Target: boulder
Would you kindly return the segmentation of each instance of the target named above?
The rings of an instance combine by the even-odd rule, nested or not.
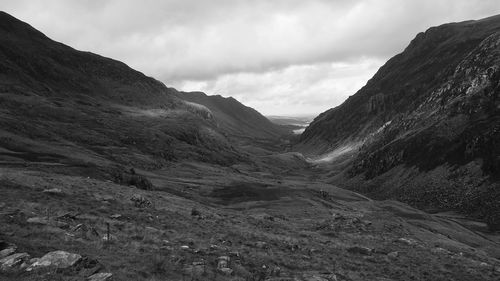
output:
[[[15,254],[16,248],[14,247],[10,247],[6,248],[0,251],[0,258],[2,258],[12,255],[14,252]]]
[[[82,259],[82,256],[64,251],[54,251],[48,253],[42,257],[37,261],[27,268],[27,271],[31,271],[38,268],[54,267],[59,269],[68,268],[73,266]]]
[[[144,208],[151,207],[152,205],[152,203],[146,198],[140,194],[134,194],[130,199],[133,203],[134,201],[134,205],[139,208]]]
[[[365,247],[358,246],[354,246],[347,249],[348,252],[357,254],[366,255],[371,255],[373,251],[373,249]]]
[[[193,265],[185,267],[183,270],[185,274],[193,276],[199,276],[206,272],[206,268],[204,264],[195,264],[197,265]]]
[[[56,195],[60,195],[64,193],[63,192],[60,188],[53,188],[49,189],[43,190],[43,193]]]
[[[255,247],[262,249],[266,249],[269,248],[267,243],[262,241],[258,241],[255,243]]]
[[[221,256],[217,258],[218,262],[217,268],[219,269],[226,268],[227,268],[230,260],[231,259],[227,256]]]
[[[395,251],[393,252],[391,252],[387,254],[387,257],[392,259],[396,259],[399,255],[399,252]]]
[[[233,270],[229,268],[225,267],[227,268],[222,268],[218,269],[220,273],[221,272],[223,274],[228,276],[233,274]]]
[[[14,269],[18,266],[19,266],[24,262],[28,260],[30,256],[26,253],[16,253],[0,259],[0,270],[3,271],[9,271]]]
[[[112,278],[113,274],[111,273],[97,273],[92,275],[87,278],[88,281],[104,281],[108,280],[108,281]]]
[[[416,245],[417,243],[417,241],[411,238],[400,238],[395,241],[402,244],[405,244],[411,246]]]

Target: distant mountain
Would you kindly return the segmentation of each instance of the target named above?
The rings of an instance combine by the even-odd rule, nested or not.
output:
[[[303,133],[298,147],[308,154],[319,154],[349,146],[354,158],[341,175],[336,174],[333,180],[344,186],[361,190],[379,198],[396,198],[424,208],[447,209],[456,209],[481,216],[500,226],[500,108],[500,15],[480,20],[446,24],[432,28],[418,35],[403,52],[390,59],[366,85],[342,104],[319,115]]]
[[[265,138],[277,138],[284,135],[290,134],[290,130],[282,126],[273,123],[253,108],[244,105],[232,97],[225,98],[219,95],[210,96],[200,92],[180,92],[179,97],[185,100],[196,104],[200,104],[208,108],[215,119],[220,128],[224,130],[227,134],[238,137]]]
[[[29,25],[5,13],[0,11],[0,161],[15,161],[42,162],[46,159],[73,167],[89,167],[116,164],[147,168],[159,167],[169,161],[179,159],[189,159],[227,165],[241,160],[241,153],[224,137],[225,132],[218,127],[218,123],[232,122],[230,126],[245,128],[249,125],[247,120],[223,119],[222,111],[214,110],[215,120],[206,108],[181,99],[178,92],[118,61],[87,52],[79,51],[50,39]],[[228,101],[228,106],[235,105],[240,110],[244,107],[236,101]],[[264,127],[265,134],[273,134],[274,126]],[[248,115],[261,116],[255,111],[245,109]],[[257,127],[252,127],[252,134],[259,134]],[[264,117],[261,123],[270,124]]]

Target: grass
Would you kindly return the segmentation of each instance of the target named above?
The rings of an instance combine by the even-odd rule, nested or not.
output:
[[[201,189],[188,189],[183,192],[192,192],[190,196],[180,197],[164,191],[162,177],[155,178],[154,183],[158,190],[146,191],[105,181],[15,168],[2,170],[3,175],[0,181],[1,202],[12,215],[0,215],[0,239],[16,244],[20,250],[37,257],[54,250],[64,250],[85,256],[102,264],[104,272],[112,272],[118,280],[231,280],[235,278],[242,280],[259,280],[261,276],[272,277],[271,269],[279,267],[281,277],[302,277],[329,271],[352,279],[385,276],[397,279],[408,273],[426,281],[425,272],[434,272],[445,278],[480,278],[490,280],[495,276],[493,271],[468,272],[471,268],[476,270],[477,266],[464,257],[434,257],[427,246],[413,248],[393,242],[398,238],[426,231],[406,222],[412,218],[399,218],[396,223],[393,216],[373,202],[367,201],[363,198],[338,194],[334,197],[325,196],[314,190],[308,191],[300,181],[283,179],[279,187],[273,187],[273,201],[259,201],[267,189],[256,183],[258,179],[242,184],[251,193],[254,186],[259,196],[239,198],[235,204],[217,204],[221,197],[195,196]],[[57,227],[35,225],[25,222],[28,217],[45,215],[48,208],[54,219],[62,214],[77,214],[74,219],[65,220],[70,226],[63,229]],[[386,263],[384,254],[374,254],[369,261],[362,256],[347,252],[347,248],[354,245],[372,247],[382,252],[401,251],[399,259]],[[226,276],[217,271],[217,258],[238,251],[239,257],[231,256],[230,266],[234,271],[232,276]],[[154,203],[149,208],[136,208],[129,198],[136,193],[142,194]],[[225,196],[235,196],[234,183],[241,174],[225,174],[232,179],[227,181]],[[78,224],[83,224],[89,229],[95,229],[100,235],[82,235],[71,231]],[[335,228],[335,236],[326,235],[314,229],[326,223]],[[62,189],[64,194],[57,196],[41,193],[43,189],[54,185]],[[68,279],[71,273],[55,272],[38,278]],[[4,277],[14,280],[33,280],[33,275],[22,274]],[[495,264],[488,256],[472,254],[473,259]],[[105,242],[101,238],[106,232],[108,222],[113,239]],[[432,268],[436,264],[457,264],[448,269]],[[202,272],[193,269],[201,260],[205,264]],[[346,219],[332,219],[332,213],[343,214]],[[439,237],[440,230],[435,230],[428,235]],[[119,219],[110,219],[111,214],[122,214]],[[199,212],[199,216],[192,216],[193,207]],[[408,268],[408,264],[418,265],[418,269]],[[102,200],[109,194],[114,200]],[[188,251],[180,248],[184,245],[189,245]],[[368,228],[363,221],[373,222]],[[211,185],[206,179],[201,185]],[[211,173],[217,174],[220,170],[213,169]],[[360,218],[354,224],[351,218]],[[263,264],[268,270],[262,273]],[[221,188],[213,185],[210,190]],[[199,171],[200,165],[192,168]],[[246,208],[238,207],[244,203]]]

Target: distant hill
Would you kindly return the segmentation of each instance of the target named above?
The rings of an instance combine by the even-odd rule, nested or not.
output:
[[[348,147],[355,156],[341,176],[335,173],[335,181],[348,187],[364,191],[378,198],[397,198],[422,208],[455,209],[487,217],[500,225],[500,129],[500,15],[481,20],[447,24],[431,28],[417,35],[403,52],[393,57],[370,79],[366,85],[342,104],[319,115],[303,133],[298,148],[311,155],[324,153]]]
[[[291,131],[285,127],[273,123],[253,108],[244,105],[235,99],[231,97],[226,98],[219,95],[210,96],[200,92],[180,92],[179,97],[187,101],[203,105],[207,107],[212,113],[221,129],[233,136],[241,136],[259,138],[277,138],[291,133]]]

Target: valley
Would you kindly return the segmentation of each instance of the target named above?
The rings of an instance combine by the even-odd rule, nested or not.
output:
[[[376,98],[356,95],[346,103],[375,104],[367,113],[381,113],[366,121],[367,112],[357,113],[344,105],[328,111],[315,118],[302,135],[292,133],[310,122],[310,118],[267,117],[231,98],[176,90],[117,61],[74,49],[50,39],[32,27],[2,12],[0,21],[0,280],[92,280],[253,280],[359,281],[366,280],[498,280],[500,276],[500,234],[493,227],[496,217],[489,220],[476,210],[415,201],[420,185],[418,175],[425,173],[443,185],[467,179],[475,187],[495,182],[496,162],[496,124],[498,108],[486,108],[471,119],[453,119],[457,124],[490,132],[491,139],[477,141],[470,150],[477,156],[466,162],[445,161],[444,155],[430,171],[413,165],[413,156],[421,152],[417,149],[397,159],[401,141],[409,148],[420,147],[429,127],[406,123],[420,113],[412,111],[398,121],[388,122],[394,111],[381,111]],[[447,114],[428,117],[439,124],[436,131],[451,124]],[[453,179],[432,175],[432,169],[448,169],[456,174]],[[489,65],[472,68],[480,74],[484,69],[493,82],[498,69],[488,70]],[[490,83],[478,95],[492,91],[498,96],[498,85]],[[441,152],[450,147],[436,145],[443,150],[424,150],[424,155]],[[491,173],[483,172],[480,163],[491,163]],[[483,162],[484,146],[494,155]],[[498,30],[495,19],[487,30]],[[497,44],[483,49],[498,52]],[[451,144],[457,135],[447,132]],[[457,98],[444,89],[444,96]],[[436,193],[424,193],[431,199]],[[477,103],[488,103],[479,97]],[[432,98],[425,104],[434,105]]]

